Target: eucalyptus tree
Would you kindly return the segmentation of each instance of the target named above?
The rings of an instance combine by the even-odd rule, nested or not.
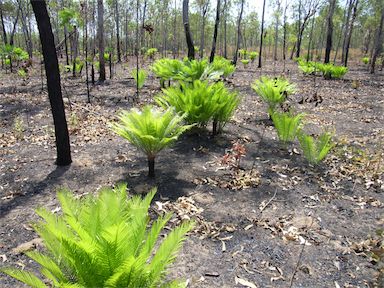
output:
[[[355,20],[357,15],[359,0],[349,0],[348,9],[348,14],[346,22],[346,26],[343,43],[342,64],[346,67],[348,62],[348,57],[351,39],[353,31]]]
[[[71,157],[69,136],[61,90],[60,76],[58,62],[52,29],[45,1],[39,0],[31,0],[32,7],[36,20],[39,32],[45,67],[47,81],[48,93],[54,122],[57,154],[56,164],[59,166],[64,166],[68,165],[72,162]]]
[[[183,0],[183,8],[182,6],[183,14],[182,12],[183,17],[184,29],[186,37],[186,41],[188,50],[188,58],[191,60],[195,58],[195,52],[192,35],[190,30],[189,15],[189,0]]]
[[[244,8],[244,4],[245,0],[241,0],[240,3],[240,10],[237,23],[237,34],[236,47],[235,49],[233,58],[232,63],[233,64],[236,66],[237,61],[238,57],[238,51],[240,47],[241,39],[241,24],[243,13]]]
[[[264,24],[265,8],[266,0],[263,0],[262,18],[261,23],[260,40],[259,55],[258,64],[258,68],[261,68],[262,66],[262,54],[264,30]]]
[[[330,54],[332,47],[333,26],[333,17],[335,9],[336,4],[336,0],[329,0],[329,5],[327,19],[327,35],[326,46],[324,63],[329,63],[330,61]]]
[[[212,47],[210,55],[209,62],[212,63],[214,59],[215,55],[217,38],[219,24],[220,18],[220,7],[221,1],[219,0],[217,0],[216,13],[215,23],[214,30],[213,38],[212,43]]]
[[[201,30],[200,38],[200,42],[199,57],[202,58],[203,58],[204,54],[205,42],[205,28],[207,12],[208,12],[209,8],[210,1],[208,0],[196,0],[200,11],[201,19],[201,27],[200,32]]]
[[[97,0],[97,4],[98,24],[98,39],[99,59],[99,82],[101,83],[105,81],[106,79],[105,66],[104,49],[105,51],[104,38],[104,7],[103,0]]]
[[[273,58],[276,62],[277,58],[278,41],[279,29],[281,13],[281,8],[282,0],[275,0],[274,5],[275,3],[275,10],[273,14],[274,21],[275,26],[274,37],[274,49]]]
[[[375,67],[377,59],[382,51],[383,51],[384,31],[383,33],[384,17],[384,4],[382,7],[381,5],[380,21],[379,25],[377,28],[376,33],[373,50],[372,57],[371,55],[370,72],[371,74],[375,73]]]

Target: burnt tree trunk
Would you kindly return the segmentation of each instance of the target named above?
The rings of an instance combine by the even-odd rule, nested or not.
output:
[[[104,9],[103,0],[99,0],[97,1],[98,7],[98,38],[99,58],[99,79],[98,81],[102,83],[106,80],[105,66],[104,51]]]
[[[325,56],[324,63],[329,63],[330,61],[330,55],[332,47],[333,24],[333,16],[335,9],[336,4],[336,0],[329,0],[329,9],[327,17],[327,30],[326,43]]]
[[[118,0],[115,0],[115,13],[116,31],[116,42],[117,56],[117,60],[119,64],[121,61],[121,56],[120,39],[120,35],[119,18],[119,13],[118,4]]]
[[[353,31],[354,23],[355,20],[357,15],[357,8],[359,0],[356,0],[354,5],[353,8],[353,12],[350,23],[346,40],[344,48],[344,60],[343,64],[346,68],[347,67],[348,57],[350,44]]]
[[[60,76],[58,62],[50,20],[45,1],[37,0],[30,0],[34,12],[39,32],[43,54],[47,80],[48,93],[54,122],[57,153],[57,157],[56,164],[59,166],[64,166],[68,165],[72,162],[71,158],[69,137],[64,107],[61,90]]]
[[[212,45],[212,47],[210,55],[209,61],[211,64],[214,60],[216,48],[217,39],[219,23],[220,21],[220,8],[221,0],[217,0],[216,16],[214,30]]]
[[[201,30],[200,47],[200,55],[199,53],[200,58],[203,58],[204,54],[205,40],[205,28],[206,16],[208,9],[208,2],[207,2],[203,5],[202,12],[202,23]]]
[[[189,0],[183,0],[183,15],[182,13],[184,28],[186,37],[186,41],[188,49],[188,57],[190,60],[195,59],[195,53],[193,41],[190,29],[189,20]]]
[[[264,28],[264,24],[265,8],[266,0],[263,1],[262,19],[261,25],[260,42],[259,55],[258,64],[258,68],[261,68],[262,66],[262,52],[263,44]]]
[[[2,29],[3,36],[3,40],[4,44],[5,44],[9,43],[7,41],[7,35],[4,22],[3,10],[2,7],[3,5],[1,1],[0,2],[0,17]]]
[[[238,20],[237,25],[237,37],[236,48],[234,54],[233,61],[232,59],[232,64],[236,66],[236,65],[238,58],[238,51],[240,47],[241,37],[241,24],[243,12],[244,4],[244,0],[241,1],[241,6]]]
[[[223,11],[224,17],[224,58],[227,58],[227,0],[224,0],[224,7]]]
[[[384,12],[384,7],[382,7],[381,15],[380,24],[377,30],[376,36],[375,38],[374,51],[371,58],[370,68],[370,72],[371,74],[375,73],[375,67],[376,61],[378,57],[382,51],[383,45],[383,32]]]

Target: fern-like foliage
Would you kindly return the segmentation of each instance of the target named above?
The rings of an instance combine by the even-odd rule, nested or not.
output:
[[[313,137],[304,133],[305,132],[300,132],[297,136],[304,155],[310,164],[317,164],[321,162],[327,155],[334,145],[332,142],[332,138],[333,134],[329,132],[324,132],[316,139]]]
[[[111,124],[111,128],[119,135],[127,140],[136,147],[147,155],[149,168],[149,176],[154,178],[154,163],[156,155],[162,150],[175,142],[181,134],[194,125],[183,125],[184,117],[175,113],[173,108],[168,108],[165,112],[147,105],[140,111],[133,109],[130,111],[122,111],[118,117],[121,123],[115,123]]]
[[[149,48],[146,52],[146,56],[151,59],[153,59],[158,51],[158,49],[156,48]]]
[[[255,83],[251,86],[254,91],[261,97],[263,101],[267,103],[269,107],[269,111],[274,111],[277,105],[281,104],[286,100],[287,96],[295,92],[295,86],[289,83],[286,79],[280,78],[274,78],[276,79],[265,77],[261,77],[261,79],[255,81]]]
[[[233,115],[235,111],[241,102],[241,97],[235,92],[231,92],[227,90],[223,82],[219,82],[215,84],[215,90],[216,90],[214,99],[215,99],[217,104],[216,106],[216,110],[213,116],[213,135],[220,133]]]
[[[206,126],[218,109],[216,97],[218,99],[217,89],[215,85],[211,85],[206,81],[195,80],[192,84],[186,83],[180,83],[180,86],[176,87],[171,87],[163,90],[163,95],[156,97],[155,100],[158,104],[164,108],[169,107],[174,107],[177,112],[186,114],[185,120],[190,124],[197,124],[202,127]]]
[[[234,73],[236,69],[236,68],[231,62],[231,61],[223,57],[219,57],[217,56],[211,64],[212,68],[213,66],[214,71],[222,71],[223,75],[223,77],[228,77]]]
[[[140,89],[144,86],[145,81],[147,77],[147,74],[145,70],[140,69],[139,68],[138,73],[136,69],[132,71],[131,74],[135,81],[138,86],[139,90]]]
[[[370,58],[368,57],[365,57],[361,58],[361,60],[365,65],[369,64],[370,60]]]
[[[244,66],[245,67],[249,64],[250,60],[246,59],[241,59],[241,62]]]
[[[44,281],[29,272],[10,268],[1,268],[0,270],[32,287],[38,288],[59,287],[85,288],[90,287],[130,287],[134,288],[149,287],[175,287],[176,281],[170,282],[165,281],[167,269],[174,260],[177,252],[180,248],[187,232],[193,227],[193,222],[185,222],[170,232],[164,240],[159,240],[160,233],[170,218],[170,213],[155,220],[149,228],[148,210],[152,199],[156,192],[155,188],[143,198],[136,196],[127,199],[126,186],[122,184],[113,189],[105,189],[100,192],[97,197],[90,196],[80,199],[76,198],[68,191],[62,190],[57,194],[62,208],[62,215],[57,215],[45,209],[36,210],[42,220],[33,227],[43,240],[46,248],[44,252],[27,252],[28,256],[41,265],[40,271]]]
[[[296,138],[297,134],[300,130],[302,121],[304,114],[293,115],[289,112],[285,113],[280,113],[275,111],[271,113],[271,117],[278,135],[280,141],[285,145],[291,142]]]
[[[255,51],[252,51],[249,53],[250,59],[252,62],[253,63],[259,55],[259,53]]]

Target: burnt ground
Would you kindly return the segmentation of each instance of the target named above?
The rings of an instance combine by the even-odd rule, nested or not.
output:
[[[0,143],[0,184],[1,202],[0,257],[1,266],[10,265],[32,270],[38,268],[21,252],[40,245],[29,223],[38,220],[33,210],[42,205],[54,211],[58,207],[55,195],[58,188],[67,187],[77,194],[94,193],[103,186],[111,186],[118,182],[127,182],[130,193],[145,193],[153,186],[159,189],[150,214],[167,210],[175,212],[174,223],[185,218],[194,218],[198,225],[188,238],[171,270],[171,276],[187,279],[190,287],[253,287],[252,282],[257,287],[383,287],[383,263],[377,260],[383,253],[383,238],[376,232],[384,227],[383,210],[384,74],[369,75],[363,66],[355,63],[343,80],[327,80],[300,75],[294,63],[287,63],[290,72],[286,75],[298,88],[298,92],[288,100],[295,111],[306,113],[306,131],[317,135],[325,128],[335,130],[335,147],[324,163],[316,167],[308,166],[296,142],[288,149],[283,149],[268,118],[265,106],[249,86],[261,75],[280,75],[283,66],[268,62],[261,71],[251,64],[245,70],[241,63],[228,85],[240,92],[243,97],[241,106],[223,134],[213,139],[207,130],[192,131],[185,135],[171,148],[160,153],[156,165],[156,178],[150,181],[146,176],[146,158],[124,140],[113,134],[106,124],[113,119],[117,111],[153,102],[153,96],[160,92],[158,81],[150,76],[140,95],[138,103],[134,102],[134,83],[128,71],[129,63],[116,68],[118,74],[104,85],[91,87],[92,104],[87,104],[85,81],[63,76],[62,83],[70,132],[73,163],[67,167],[55,167],[55,148],[52,122],[46,91],[42,92],[38,69],[26,80],[2,72],[0,83],[0,110],[1,120]],[[220,160],[235,142],[245,146],[246,152],[237,169],[223,166]],[[7,276],[0,275],[0,287],[23,287]]]

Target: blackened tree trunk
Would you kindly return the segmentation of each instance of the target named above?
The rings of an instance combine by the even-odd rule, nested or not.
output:
[[[258,68],[261,68],[262,66],[262,54],[264,30],[264,24],[265,8],[266,0],[263,1],[262,19],[261,25],[260,42],[259,55],[258,64]]]
[[[202,9],[202,23],[201,30],[200,47],[200,55],[199,53],[200,58],[203,58],[204,54],[205,42],[205,29],[206,15],[208,10],[208,6],[209,2],[208,1],[204,3]]]
[[[354,5],[353,8],[353,12],[351,20],[349,27],[347,36],[344,49],[344,61],[343,65],[346,67],[347,67],[348,57],[350,44],[353,31],[354,23],[355,20],[357,15],[357,8],[359,1],[360,0],[356,0]]]
[[[73,42],[72,52],[73,50],[73,58],[72,71],[73,77],[76,77],[76,62],[78,47],[78,35],[77,26],[74,26],[73,28],[74,30],[72,36]]]
[[[98,38],[99,58],[99,82],[103,83],[106,79],[105,67],[104,50],[104,9],[103,0],[99,0],[97,1],[98,7]]]
[[[238,51],[240,47],[241,37],[241,24],[243,12],[244,4],[244,0],[242,0],[241,3],[240,11],[238,20],[237,25],[237,37],[236,48],[234,54],[233,61],[232,59],[232,64],[236,66],[237,61],[238,57]]]
[[[349,25],[351,16],[354,3],[354,0],[349,0],[347,4],[349,6],[345,7],[348,8],[347,16],[345,22],[344,32],[342,46],[342,50],[341,63],[344,63],[345,55],[345,51],[344,49],[349,30]]]
[[[29,55],[29,58],[32,58],[33,54],[33,48],[32,39],[30,34],[30,30],[27,24],[29,22],[27,18],[27,13],[25,13],[23,5],[23,3],[21,0],[17,0],[18,4],[18,9],[20,10],[21,16],[21,20],[26,46],[27,51]]]
[[[5,44],[9,43],[7,41],[7,35],[5,27],[3,12],[3,8],[2,7],[3,5],[1,1],[0,2],[0,17],[2,29],[3,36],[3,40],[4,44]]]
[[[325,56],[324,63],[329,63],[330,61],[330,55],[332,47],[333,24],[333,16],[335,9],[336,4],[336,0],[329,0],[329,9],[327,17],[327,32],[326,43]]]
[[[313,53],[311,53],[313,38],[313,33],[315,21],[315,17],[313,17],[312,20],[310,33],[309,38],[308,48],[306,58],[307,63],[311,58],[312,61],[312,57]]]
[[[287,16],[286,14],[288,6],[287,4],[287,0],[285,0],[285,4],[283,20],[283,59],[284,65],[283,72],[285,72],[286,60],[286,47],[287,29]]]
[[[118,4],[118,0],[115,0],[115,12],[116,30],[116,42],[117,56],[117,60],[120,64],[121,60],[121,56],[120,41],[120,35],[119,18],[119,13]]]
[[[273,57],[274,61],[277,61],[277,56],[278,38],[278,32],[280,19],[281,1],[282,0],[277,0],[276,3],[275,21],[275,29],[274,46],[274,53]]]
[[[55,47],[54,38],[48,13],[45,1],[39,0],[31,0],[31,4],[34,12],[39,32],[42,48],[47,80],[48,93],[54,122],[56,142],[57,152],[57,157],[56,164],[59,166],[64,166],[68,165],[72,162],[71,158],[69,137],[64,107],[61,90],[60,76],[57,56]]]
[[[20,12],[18,8],[15,20],[13,24],[13,28],[11,32],[10,37],[9,44],[13,46],[14,44],[14,37],[16,30],[19,17]]]
[[[221,1],[219,0],[217,0],[216,16],[214,30],[212,45],[209,62],[211,63],[215,60],[214,59],[216,48],[216,44],[217,40],[218,30],[220,19],[220,7]]]
[[[224,17],[224,58],[227,58],[227,0],[224,0],[224,7],[223,11]]]
[[[377,30],[375,41],[374,51],[371,58],[370,68],[370,72],[371,74],[375,73],[375,67],[376,61],[383,49],[383,32],[384,12],[384,7],[380,7],[382,8],[381,15],[380,24]]]
[[[184,28],[186,37],[186,41],[188,49],[188,57],[190,60],[195,59],[195,53],[193,41],[190,29],[189,20],[189,0],[183,0],[183,15],[182,13]]]

